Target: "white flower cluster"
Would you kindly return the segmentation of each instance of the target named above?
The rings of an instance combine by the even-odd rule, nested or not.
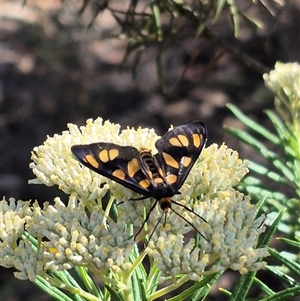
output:
[[[185,183],[192,186],[194,190],[191,196],[198,196],[204,194],[212,195],[219,191],[227,190],[237,185],[248,172],[248,162],[240,159],[237,152],[228,148],[224,144],[219,147],[217,144],[213,144],[203,150],[198,161],[196,162],[189,175]]]
[[[263,77],[265,81],[266,86],[270,88],[276,95],[275,100],[275,106],[277,111],[286,123],[291,127],[294,132],[299,132],[300,126],[300,64],[295,62],[296,63],[283,63],[277,62],[274,69],[268,74],[264,74]]]
[[[75,266],[84,266],[97,273],[110,269],[116,272],[129,268],[128,258],[134,244],[129,232],[124,228],[122,223],[114,223],[108,216],[106,222],[104,212],[99,206],[95,206],[90,214],[87,214],[86,209],[82,202],[71,199],[67,206],[57,197],[53,205],[45,204],[43,210],[35,202],[30,208],[30,202],[17,202],[10,200],[11,206],[9,206],[5,199],[1,201],[1,218],[6,224],[1,226],[1,265],[7,267],[14,267],[19,270],[16,274],[16,278],[34,280],[35,275],[43,275],[47,270],[58,271],[69,269]],[[18,241],[25,229],[33,237],[43,239],[35,249],[27,239]],[[21,218],[23,212],[27,213],[25,217]]]
[[[191,221],[203,237],[200,237],[201,245],[196,245],[194,239],[190,239],[186,245],[184,242],[184,237],[180,232],[176,235],[172,230],[165,227],[161,227],[154,233],[151,241],[148,246],[148,252],[158,266],[164,276],[174,276],[178,274],[187,274],[191,280],[200,280],[201,276],[206,274],[219,272],[229,268],[237,270],[242,274],[260,269],[265,266],[266,262],[260,262],[261,258],[267,255],[267,251],[265,248],[259,249],[254,249],[258,235],[264,232],[264,227],[261,227],[264,217],[262,216],[255,220],[256,208],[250,204],[250,198],[234,190],[217,193],[214,198],[207,196],[204,197],[201,202],[197,202],[193,207],[194,212],[202,216],[208,222],[204,222],[196,216],[188,212],[183,216]]]
[[[32,280],[35,278],[36,254],[33,247],[29,241],[20,239],[25,230],[26,219],[33,214],[29,201],[25,202],[21,201],[17,202],[11,197],[8,202],[4,199],[0,203],[0,251],[1,249],[0,265],[7,268],[15,267],[18,271],[14,273],[17,278],[24,280],[28,278]]]
[[[37,178],[30,183],[42,183],[49,186],[56,185],[70,196],[67,207],[57,198],[54,205],[45,204],[43,209],[36,204],[20,203],[8,205],[3,199],[1,209],[1,243],[5,251],[1,259],[1,265],[17,267],[23,277],[33,279],[36,274],[46,273],[48,269],[55,270],[63,270],[78,266],[85,266],[95,273],[110,269],[116,272],[130,268],[131,264],[128,258],[134,244],[124,223],[139,227],[143,224],[144,219],[156,200],[152,199],[136,200],[140,195],[84,167],[73,157],[70,149],[72,145],[99,142],[110,142],[122,145],[130,145],[139,149],[143,146],[155,152],[155,141],[159,138],[152,129],[127,129],[119,133],[119,126],[99,118],[94,121],[88,120],[86,126],[79,129],[74,125],[68,125],[69,130],[53,137],[48,137],[44,144],[34,148],[30,166]],[[266,249],[255,249],[257,237],[263,230],[262,224],[263,216],[255,220],[256,207],[250,204],[250,199],[233,189],[248,171],[247,164],[240,159],[237,153],[223,145],[219,147],[213,144],[204,149],[180,190],[180,194],[174,195],[171,209],[163,212],[158,203],[152,211],[147,222],[151,237],[147,250],[148,254],[153,258],[164,276],[174,276],[179,273],[184,273],[191,279],[195,280],[206,274],[231,268],[243,274],[249,271],[257,270],[265,265],[259,260],[268,254]],[[118,223],[114,222],[103,212],[101,199],[109,189],[115,199],[124,201],[118,207]],[[38,246],[37,254],[29,242],[16,242],[25,229],[29,234],[38,239],[43,239]],[[200,233],[200,244],[196,244],[194,239],[187,240],[184,235],[193,229]],[[22,261],[27,263],[22,266]]]
[[[277,62],[275,65],[275,69],[268,74],[264,74],[263,77],[267,86],[277,94],[279,94],[282,88],[285,93],[289,99],[294,100],[300,100],[300,66],[298,62],[290,63],[283,63]]]

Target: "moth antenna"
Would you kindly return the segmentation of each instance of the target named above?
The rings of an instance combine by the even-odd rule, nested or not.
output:
[[[174,213],[180,217],[190,225],[197,233],[207,241],[207,239],[194,225],[183,216],[177,212],[171,207],[170,208]],[[197,214],[192,210],[190,209],[189,211],[194,213],[195,215],[200,217],[203,221],[207,223],[202,217]],[[188,208],[183,205],[181,205],[185,208]]]
[[[151,239],[161,220],[164,215],[166,216],[166,212],[163,212],[161,216],[154,227],[151,234],[148,239],[146,246],[146,248]]]
[[[172,199],[172,203],[173,203],[181,207],[182,207],[188,211],[194,214],[201,219],[206,223],[207,223],[207,221],[193,210],[185,205],[179,203],[173,200]]]
[[[136,241],[136,238],[138,235],[142,230],[149,218],[151,213],[155,207],[158,201],[159,200],[156,200],[148,212],[144,221],[143,222],[143,223],[138,232],[135,234],[134,238]]]

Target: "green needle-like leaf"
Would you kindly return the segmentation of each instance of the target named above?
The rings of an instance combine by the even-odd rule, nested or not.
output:
[[[110,286],[106,285],[104,285],[107,290],[108,290],[111,295],[111,300],[118,301],[125,301],[121,294],[119,293],[114,289]]]
[[[73,295],[72,298],[71,298],[63,292],[61,291],[57,288],[50,285],[49,284],[46,280],[39,276],[37,276],[35,280],[35,285],[37,286],[46,293],[50,296],[59,301],[66,301],[83,300],[79,297],[78,299],[75,299]]]
[[[228,301],[234,301],[245,300],[245,298],[248,292],[255,277],[256,273],[255,272],[251,272],[246,275],[241,277],[237,284],[236,284],[232,293],[228,299]]]
[[[271,296],[275,294],[275,292],[267,286],[264,282],[259,279],[255,277],[253,282],[254,282],[255,285],[263,292],[268,296]]]
[[[248,117],[240,110],[235,106],[232,104],[228,104],[227,106],[237,118],[241,121],[248,127],[260,135],[274,144],[279,145],[280,143],[280,139],[275,135],[264,127],[260,125],[253,120]]]
[[[252,136],[244,131],[229,127],[225,129],[231,134],[255,149],[258,153],[272,163],[287,179],[293,183],[295,179],[295,175],[291,169],[287,167],[286,162],[275,153],[266,148],[265,144],[256,139]]]
[[[282,255],[277,251],[275,249],[269,248],[269,253],[278,259],[283,264],[288,268],[294,273],[300,276],[300,264],[296,263],[295,261],[291,260],[285,256]]]
[[[300,286],[296,286],[296,287],[289,288],[279,292],[271,296],[266,298],[260,299],[260,301],[282,301],[295,300],[294,297],[296,297],[300,295]]]

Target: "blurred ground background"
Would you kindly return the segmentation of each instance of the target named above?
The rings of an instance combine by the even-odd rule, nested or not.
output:
[[[250,117],[270,127],[263,113],[264,109],[273,107],[273,96],[264,86],[262,74],[248,67],[233,55],[208,39],[194,39],[188,36],[183,40],[172,45],[163,53],[164,73],[166,88],[163,93],[158,81],[155,63],[157,47],[154,43],[145,49],[136,72],[136,79],[132,79],[133,57],[129,59],[120,72],[120,67],[127,44],[126,39],[112,39],[111,35],[119,35],[120,29],[109,12],[103,12],[88,26],[93,18],[93,7],[86,9],[82,15],[78,14],[81,4],[74,1],[66,2],[63,6],[59,0],[32,0],[23,5],[23,1],[3,0],[1,4],[2,14],[1,80],[0,151],[0,196],[26,199],[37,199],[41,202],[51,200],[58,195],[67,198],[55,188],[26,184],[33,176],[28,166],[30,162],[30,153],[34,146],[42,144],[46,137],[66,130],[67,123],[85,124],[86,119],[100,117],[125,126],[154,127],[160,135],[168,129],[170,124],[177,125],[188,123],[194,120],[202,120],[207,124],[209,136],[208,144],[225,142],[231,147],[238,150],[243,158],[255,156],[252,151],[224,133],[223,124],[243,127],[232,115],[226,107],[227,102],[234,103]],[[300,0],[287,0],[284,7],[272,2],[273,17],[261,4],[253,8],[249,13],[260,18],[264,26],[260,29],[241,24],[239,39],[234,38],[229,17],[225,14],[213,28],[213,32],[224,41],[237,49],[250,55],[267,68],[273,68],[276,61],[288,62],[300,61]],[[0,290],[1,300],[51,300],[27,282],[15,280],[12,276],[12,271],[1,269],[0,278]],[[231,287],[234,278],[228,277],[220,286]],[[126,1],[116,0],[113,4],[122,8]],[[216,289],[211,300],[221,300]],[[247,1],[240,0],[240,5],[247,5]]]

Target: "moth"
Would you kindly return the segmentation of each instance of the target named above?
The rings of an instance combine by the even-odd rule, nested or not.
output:
[[[179,205],[192,212],[204,220],[201,216],[199,216],[191,209],[173,200],[172,197],[176,194],[180,194],[179,190],[183,184],[206,143],[207,137],[207,129],[204,123],[200,121],[195,121],[188,124],[175,127],[169,131],[156,141],[155,146],[157,150],[157,154],[152,154],[150,150],[143,147],[139,150],[131,146],[122,146],[114,143],[102,142],[94,143],[86,145],[75,145],[71,147],[72,154],[84,165],[97,173],[114,181],[142,195],[139,200],[151,197],[156,200],[147,214],[139,233],[148,219],[152,210],[159,203],[162,210],[165,214],[170,210],[179,215],[172,207],[172,203]],[[188,223],[195,228],[192,224],[180,215]]]

